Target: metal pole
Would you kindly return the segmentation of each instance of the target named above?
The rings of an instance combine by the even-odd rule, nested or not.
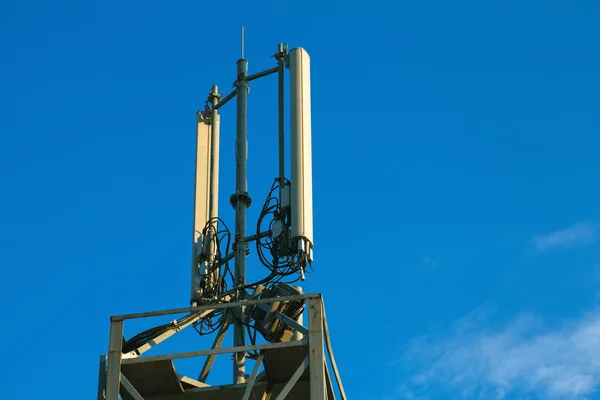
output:
[[[124,320],[112,320],[111,318],[110,329],[109,347],[108,358],[108,366],[106,376],[106,400],[119,400],[119,393],[121,381],[121,367],[122,351],[123,329]]]
[[[97,400],[104,400],[105,396],[106,378],[106,356],[101,354],[100,359],[99,368],[98,391]]]
[[[308,342],[309,348],[310,380],[310,400],[323,400],[327,399],[325,381],[325,369],[324,365],[325,361],[324,355],[322,299],[320,297],[308,299],[309,338]]]
[[[278,64],[279,68],[278,75],[278,99],[279,117],[278,115],[279,123],[279,161],[280,195],[280,201],[282,201],[281,191],[283,189],[285,173],[285,163],[284,130],[284,48],[283,44],[278,44]]]
[[[242,26],[241,29],[241,58],[243,61],[244,57],[244,26]]]
[[[236,156],[236,193],[231,197],[231,202],[235,210],[235,269],[234,286],[238,287],[246,284],[246,208],[250,206],[251,200],[247,190],[247,99],[249,88],[247,79],[248,63],[244,58],[237,61],[237,111],[235,152]],[[244,326],[240,323],[244,315],[243,307],[234,310],[234,346],[245,346]],[[234,353],[234,369],[233,374],[235,384],[245,383],[245,352]],[[236,300],[241,300],[240,293],[236,292]]]

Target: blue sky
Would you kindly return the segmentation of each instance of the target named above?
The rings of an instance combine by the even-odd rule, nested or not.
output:
[[[366,2],[155,2],[8,1],[0,7],[0,248],[3,353],[12,367],[1,375],[8,398],[36,383],[37,388],[61,388],[44,394],[48,398],[88,398],[96,393],[97,357],[107,349],[109,315],[185,306],[188,300],[189,250],[196,110],[202,108],[211,84],[228,93],[234,80],[241,24],[246,26],[246,55],[251,73],[272,67],[277,42],[307,48],[312,64],[315,249],[314,272],[303,285],[305,290],[324,293],[335,351],[350,399],[600,399],[600,184],[600,113],[600,5],[593,1],[464,1]],[[251,83],[249,102],[249,192],[257,201],[248,214],[255,219],[276,173],[276,94],[274,77]],[[222,111],[221,213],[225,219],[233,217],[227,199],[234,189],[234,107]],[[252,260],[249,275],[260,278],[265,270]]]

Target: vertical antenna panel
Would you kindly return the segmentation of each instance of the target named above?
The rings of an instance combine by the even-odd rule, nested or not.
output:
[[[192,251],[191,282],[191,300],[198,298],[197,294],[200,287],[201,276],[199,275],[198,264],[196,260],[202,248],[202,240],[201,233],[205,226],[209,218],[210,170],[210,126],[206,123],[204,114],[200,110],[197,114],[197,127],[196,162],[195,175],[194,198],[193,236]]]
[[[290,66],[290,93],[291,97],[290,112],[291,136],[291,211],[292,215],[291,228],[291,239],[298,239],[298,249],[305,252],[312,260],[313,232],[312,177],[311,127],[310,80],[310,57],[304,48],[296,48],[291,50],[289,54]]]

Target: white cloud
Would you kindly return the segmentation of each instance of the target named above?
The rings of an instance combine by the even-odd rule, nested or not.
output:
[[[437,340],[425,337],[413,340],[404,353],[404,364],[416,367],[410,386],[411,393],[419,393],[432,387],[449,389],[460,398],[504,399],[506,395],[533,394],[545,399],[587,399],[600,389],[600,312],[587,314],[577,323],[551,330],[543,328],[539,320],[526,315],[520,316],[498,330],[482,329],[482,317],[470,317],[456,324],[450,335]]]
[[[534,236],[533,243],[536,249],[540,251],[548,251],[557,248],[565,248],[588,244],[594,242],[597,237],[597,225],[586,222],[582,222],[573,225],[565,229],[542,235]]]

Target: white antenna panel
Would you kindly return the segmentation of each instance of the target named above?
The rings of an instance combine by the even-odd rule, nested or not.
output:
[[[310,57],[304,48],[296,48],[289,51],[290,75],[290,93],[291,97],[290,106],[291,141],[291,211],[292,215],[291,228],[291,239],[298,239],[298,249],[307,253],[312,261],[313,232],[312,178],[311,124],[310,77]]]
[[[201,233],[205,226],[209,218],[210,172],[210,127],[205,120],[205,115],[201,112],[197,112],[197,119],[196,163],[195,174],[195,187],[194,208],[192,269],[191,267],[192,279],[191,298],[195,298],[196,293],[199,289],[201,277],[199,276],[198,265],[196,258],[202,250],[202,240]]]

